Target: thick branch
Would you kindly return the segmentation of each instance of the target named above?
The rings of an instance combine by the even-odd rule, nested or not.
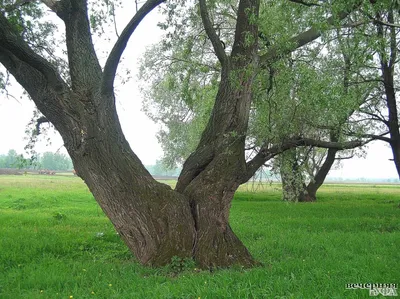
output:
[[[223,45],[216,32],[210,20],[207,7],[205,1],[206,0],[199,0],[200,8],[200,12],[204,28],[212,44],[217,57],[222,65],[224,65],[227,59],[227,56],[224,49]]]
[[[253,61],[258,63],[258,59],[255,59],[257,53],[258,45],[258,32],[259,34],[257,22],[259,14],[260,0],[241,0],[239,3],[236,26],[235,31],[235,37],[232,49],[231,55],[236,64],[242,66],[248,66],[249,62]]]
[[[321,36],[321,32],[317,27],[313,27],[308,30],[301,33],[291,38],[288,43],[290,45],[285,49],[277,49],[276,47],[272,47],[268,52],[260,57],[260,62],[265,65],[277,60],[281,57],[286,55],[303,46],[317,39]],[[339,12],[336,16],[332,16],[327,19],[326,23],[331,26],[334,25],[337,20],[343,20],[351,13],[353,9],[347,11],[343,11]]]
[[[137,12],[124,29],[115,44],[106,62],[104,69],[101,86],[103,94],[109,94],[113,92],[114,81],[119,62],[122,55],[131,36],[144,17],[156,7],[166,0],[148,0]]]
[[[395,29],[394,27],[390,28],[390,54],[389,67],[392,68],[393,68],[395,63],[396,63],[397,57],[397,33]],[[388,21],[393,23],[394,19],[394,17],[393,10],[390,10],[388,16]],[[398,27],[399,29],[400,27],[400,26]]]
[[[61,90],[65,84],[59,75],[50,63],[33,51],[14,29],[10,24],[4,15],[0,13],[0,51],[3,51],[3,58],[8,57],[7,61],[16,60],[12,57],[18,58],[19,62],[23,62],[28,65],[36,71],[41,73],[44,77],[47,85],[51,86],[55,90]],[[16,67],[15,63],[13,67]],[[12,74],[13,72],[9,69]]]
[[[49,120],[45,117],[43,116],[39,118],[36,121],[36,135],[40,135],[40,126],[44,123],[49,123]]]
[[[93,90],[98,86],[101,79],[102,71],[95,52],[93,44],[88,16],[87,4],[85,0],[70,0],[64,2],[62,7],[60,6],[57,11],[58,16],[64,21],[66,33],[66,41],[70,74],[72,86],[72,89],[76,92],[81,94],[86,93],[87,95],[88,90]]]
[[[203,173],[206,166],[213,161],[220,158],[222,153],[227,152],[229,147],[230,155],[242,158],[242,166],[245,167],[244,151],[245,139],[251,105],[254,68],[257,62],[256,57],[258,34],[258,27],[255,21],[258,17],[259,5],[259,0],[241,0],[237,12],[237,22],[235,32],[235,39],[232,50],[231,59],[228,66],[222,68],[221,75],[221,80],[212,112],[205,129],[202,134],[200,141],[194,153],[186,160],[176,188],[178,191],[185,190],[194,179]],[[237,79],[233,85],[231,75],[234,74]],[[253,37],[253,42],[249,43],[249,37]]]
[[[70,90],[68,86],[63,80],[56,70],[47,60],[35,53],[9,23],[7,19],[0,12],[0,62],[13,76],[18,82],[29,94],[38,108],[56,128],[60,133],[64,133],[72,136],[76,133],[71,131],[71,122],[75,122],[74,110],[75,108],[69,100]]]
[[[247,163],[247,172],[243,175],[242,179],[242,183],[247,182],[262,165],[267,161],[289,149],[301,146],[311,146],[323,148],[333,149],[340,150],[351,149],[362,146],[371,141],[371,140],[364,141],[355,140],[357,141],[339,142],[333,142],[329,141],[317,140],[309,138],[295,138],[281,143],[281,144],[268,147],[268,145],[260,149],[260,151],[255,155],[253,159]]]
[[[67,113],[69,112],[64,109],[62,101],[64,97],[64,94],[68,94],[68,87],[60,81],[55,89],[41,72],[25,62],[21,60],[8,50],[0,46],[0,62],[13,76],[29,94],[34,101],[36,105],[42,112],[48,116],[48,120],[55,124],[58,131],[63,131],[68,130],[65,125]]]

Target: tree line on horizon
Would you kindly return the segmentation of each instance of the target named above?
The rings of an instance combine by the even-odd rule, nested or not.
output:
[[[63,153],[53,152],[48,151],[43,153],[39,153],[32,158],[25,158],[24,155],[20,154],[14,149],[10,149],[6,154],[0,154],[0,168],[21,169],[31,169],[36,170],[43,169],[63,171],[72,171],[74,167],[71,158],[67,155]],[[156,160],[156,164],[145,165],[145,168],[154,176],[168,176],[175,177],[179,176],[181,169],[180,167],[171,168],[167,166],[160,160]]]
[[[24,155],[20,154],[14,149],[10,149],[6,154],[0,154],[0,168],[25,169],[39,170],[42,169],[54,170],[63,171],[70,171],[74,168],[70,157],[62,153],[45,152],[37,155],[32,158],[25,158]]]

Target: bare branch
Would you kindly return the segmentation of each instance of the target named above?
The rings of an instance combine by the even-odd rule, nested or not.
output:
[[[42,74],[48,82],[47,84],[52,86],[56,90],[61,88],[65,84],[59,75],[55,70],[51,64],[46,60],[34,52],[20,36],[16,33],[14,29],[9,23],[7,19],[4,15],[0,13],[0,51],[3,51],[5,57],[7,56],[9,60],[11,56],[15,56],[22,62],[23,62]]]
[[[115,11],[115,7],[113,3],[111,3],[112,16],[113,18],[114,28],[117,38],[120,38],[120,34],[119,36],[117,25]],[[137,6],[137,1],[136,4]],[[136,10],[137,12],[137,7]]]
[[[43,116],[39,118],[36,121],[36,135],[39,135],[40,133],[40,128],[41,124],[46,123],[50,123],[48,119],[45,117]]]
[[[400,24],[395,24],[382,21],[381,21],[374,19],[374,23],[375,23],[386,26],[396,28],[400,28]]]
[[[348,160],[354,158],[354,155],[349,155],[351,156],[340,157],[336,157],[335,160]]]
[[[388,126],[389,124],[389,122],[387,120],[380,116],[374,113],[360,109],[359,112],[371,116],[373,120],[376,120],[381,122]]]
[[[392,142],[392,139],[390,137],[386,137],[384,136],[390,133],[388,132],[386,132],[378,135],[372,134],[359,134],[351,132],[350,132],[346,134],[350,136],[356,136],[360,138],[368,138],[372,141],[373,140],[378,140],[390,143]]]
[[[216,32],[211,22],[205,0],[199,0],[200,8],[200,12],[204,28],[213,46],[216,55],[222,66],[223,65],[224,65],[227,59],[227,56],[224,49],[223,45]]]
[[[121,57],[131,36],[144,17],[156,7],[166,0],[148,0],[137,12],[130,21],[124,29],[115,44],[107,60],[104,68],[101,86],[103,94],[108,94],[113,92],[114,82],[116,73],[119,63]]]
[[[364,12],[367,17],[371,20],[372,20],[374,24],[376,24],[389,27],[396,28],[400,28],[400,25],[398,24],[393,23],[393,18],[387,22],[384,21],[373,16],[368,13]],[[393,13],[392,14],[393,16]]]

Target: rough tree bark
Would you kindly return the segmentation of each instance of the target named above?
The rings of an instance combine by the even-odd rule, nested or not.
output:
[[[298,162],[296,150],[297,149],[293,148],[282,153],[279,157],[279,165],[282,187],[282,201],[295,202],[300,201],[303,199],[306,186],[305,185],[305,180],[301,171],[300,166]]]
[[[200,264],[214,265],[226,266],[236,263],[249,266],[255,262],[245,247],[233,232],[229,225],[229,212],[232,199],[235,192],[240,184],[240,174],[246,172],[246,165],[244,149],[251,101],[251,88],[257,65],[258,27],[248,19],[258,17],[259,0],[244,0],[239,3],[235,38],[231,55],[226,55],[224,48],[213,28],[207,12],[205,1],[200,0],[200,9],[204,27],[213,45],[216,54],[222,66],[221,79],[218,92],[212,114],[196,150],[185,163],[177,184],[176,190],[186,195],[189,199],[195,221],[196,233],[196,243],[194,247],[194,256]],[[254,42],[246,45],[246,39],[251,37]]]
[[[130,148],[121,130],[116,110],[112,85],[119,59],[122,53],[120,44],[126,42],[129,34],[139,22],[141,18],[161,1],[150,1],[141,9],[121,35],[103,71],[98,62],[91,39],[86,2],[81,0],[59,1],[52,8],[65,23],[71,86],[67,84],[47,61],[31,50],[10,24],[4,15],[0,14],[0,61],[28,92],[40,110],[59,132],[72,159],[77,172],[83,178],[101,207],[112,222],[120,235],[141,263],[151,265],[160,265],[168,263],[172,256],[191,256],[194,242],[194,223],[189,204],[185,197],[153,179]]]
[[[283,153],[284,157],[283,163],[286,163],[281,169],[282,190],[283,196],[283,201],[296,202],[313,202],[317,200],[316,194],[318,190],[324,182],[326,177],[330,170],[336,159],[336,153],[339,151],[335,148],[329,148],[324,161],[317,171],[312,180],[307,185],[298,164],[295,150],[290,150]],[[331,140],[337,143],[337,140]]]
[[[221,82],[211,117],[198,147],[185,163],[175,191],[154,180],[131,149],[123,134],[117,115],[114,94],[114,80],[120,58],[132,33],[143,18],[164,0],[147,0],[121,33],[102,70],[92,44],[86,0],[63,0],[59,1],[43,1],[64,21],[71,83],[67,84],[48,61],[33,51],[9,22],[5,14],[0,13],[0,61],[30,95],[38,108],[60,133],[77,171],[92,192],[96,200],[114,225],[117,231],[141,263],[147,265],[163,265],[168,263],[173,256],[193,257],[201,267],[225,267],[235,264],[249,266],[254,264],[254,260],[229,226],[229,211],[233,195],[241,183],[246,182],[264,162],[285,150],[296,146],[309,145],[326,147],[343,148],[358,146],[361,142],[335,143],[298,138],[274,146],[266,145],[249,163],[245,161],[244,148],[251,101],[251,86],[259,59],[256,54],[258,29],[255,20],[258,14],[259,0],[241,0],[238,9],[235,39],[231,55],[227,55],[211,23],[204,0],[199,1],[204,26],[222,66]],[[291,51],[321,36],[318,31],[312,30],[299,35]],[[267,54],[267,59],[279,59],[275,49],[273,54]],[[254,43],[245,43],[252,38]]]

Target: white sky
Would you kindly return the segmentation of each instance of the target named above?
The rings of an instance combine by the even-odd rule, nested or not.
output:
[[[142,98],[138,88],[137,75],[138,60],[144,52],[147,46],[157,42],[161,34],[156,25],[160,18],[155,10],[147,16],[134,33],[125,52],[124,66],[132,70],[132,79],[127,84],[118,86],[117,99],[119,116],[125,135],[133,150],[146,165],[152,164],[162,156],[162,150],[156,138],[157,126],[141,110]],[[32,116],[34,104],[25,97],[19,99],[22,90],[14,88],[12,92],[19,100],[2,96],[0,102],[0,154],[5,154],[10,149],[14,149],[23,154],[26,141],[25,129]],[[331,171],[330,176],[334,177],[355,178],[398,178],[393,162],[388,160],[392,157],[390,148],[382,143],[376,142],[370,145],[365,158],[357,158],[343,161],[340,169]],[[36,148],[39,152],[59,150],[63,143],[61,137],[52,134],[52,143],[49,147],[45,142],[40,142]],[[123,26],[135,12],[134,8],[125,6],[123,14],[116,20],[121,31]]]

